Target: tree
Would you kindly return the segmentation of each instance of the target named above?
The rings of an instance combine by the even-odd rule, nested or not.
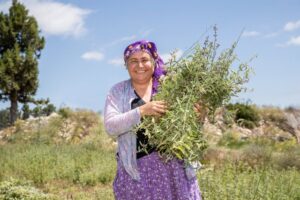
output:
[[[21,115],[23,120],[25,120],[29,118],[30,117],[30,113],[31,111],[28,104],[26,102],[24,105],[23,103],[22,111],[22,115]]]
[[[52,104],[47,104],[42,110],[43,115],[48,116],[52,114],[52,113],[56,111],[56,107]]]
[[[31,114],[35,117],[48,116],[52,114],[52,113],[56,111],[56,107],[52,104],[49,104],[49,101],[44,103],[39,103],[39,105],[38,105],[30,111],[30,115]]]
[[[8,14],[1,12],[0,15],[0,100],[5,101],[10,101],[10,123],[13,124],[17,118],[18,108],[18,102],[23,103],[35,102],[34,96],[38,87],[38,64],[37,60],[41,57],[41,51],[44,47],[45,41],[43,37],[39,36],[40,32],[38,29],[38,25],[34,17],[28,15],[28,11],[23,4],[19,3],[17,0],[13,0]]]

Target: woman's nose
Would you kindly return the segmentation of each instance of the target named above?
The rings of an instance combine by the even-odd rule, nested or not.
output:
[[[137,66],[140,68],[143,68],[144,67],[144,63],[141,61],[139,61]]]

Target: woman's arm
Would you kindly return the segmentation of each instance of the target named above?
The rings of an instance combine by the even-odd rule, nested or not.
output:
[[[115,94],[111,91],[107,97],[104,112],[104,125],[106,130],[109,135],[114,136],[118,136],[126,132],[130,131],[133,127],[139,123],[140,123],[141,115],[139,109],[137,108],[131,110],[123,113],[121,112],[122,100],[120,94]]]

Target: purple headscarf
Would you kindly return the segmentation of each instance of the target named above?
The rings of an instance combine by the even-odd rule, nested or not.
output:
[[[144,51],[146,52],[154,59],[155,63],[153,77],[152,91],[152,95],[154,95],[158,92],[159,80],[162,75],[166,75],[166,71],[164,68],[164,63],[160,56],[158,55],[157,50],[155,43],[144,40],[139,40],[141,41],[137,41],[127,46],[124,52],[124,59],[125,63],[126,63],[129,57],[134,53],[140,51]]]

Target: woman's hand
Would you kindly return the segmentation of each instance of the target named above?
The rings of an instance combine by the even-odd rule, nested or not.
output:
[[[167,110],[167,106],[165,102],[163,101],[150,101],[152,102],[147,102],[147,103],[139,107],[142,118],[143,117],[148,115],[149,116],[162,116]]]
[[[203,123],[207,115],[207,111],[208,112],[206,107],[201,103],[195,103],[194,106],[194,111],[196,112],[197,116],[202,123]]]

